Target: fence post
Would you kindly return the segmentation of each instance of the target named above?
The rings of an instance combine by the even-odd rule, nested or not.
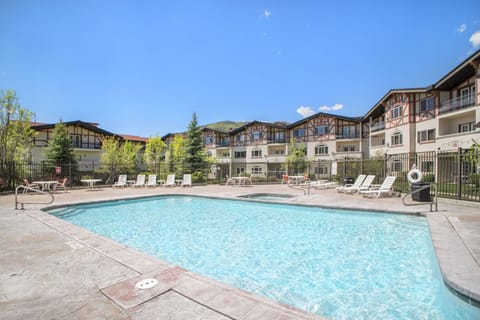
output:
[[[458,199],[461,199],[461,195],[462,187],[461,189],[462,183],[462,149],[460,146],[458,149],[457,156],[457,160],[458,166],[457,170],[458,174],[457,187],[457,195]]]

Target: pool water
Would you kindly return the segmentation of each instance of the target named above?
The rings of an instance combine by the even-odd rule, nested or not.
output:
[[[434,252],[426,220],[422,217],[330,209],[289,205],[226,200],[184,196],[166,196],[139,200],[127,200],[96,204],[75,206],[50,211],[56,216],[163,260],[254,293],[333,319],[480,319],[480,310],[459,299],[447,289],[442,279]]]

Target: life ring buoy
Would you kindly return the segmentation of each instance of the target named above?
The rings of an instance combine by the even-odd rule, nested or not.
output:
[[[423,175],[421,171],[417,169],[413,169],[408,172],[407,177],[408,181],[412,184],[421,182]]]

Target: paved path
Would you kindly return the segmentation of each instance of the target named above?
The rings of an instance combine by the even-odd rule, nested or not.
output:
[[[57,318],[80,319],[310,319],[322,318],[228,286],[150,257],[61,220],[55,218],[39,210],[43,205],[25,205],[25,210],[14,210],[14,195],[0,195],[0,319],[52,319]],[[332,190],[312,190],[311,195],[303,195],[303,191],[290,189],[285,185],[255,185],[250,187],[224,186],[215,185],[184,188],[124,189],[100,188],[92,190],[82,189],[55,194],[55,205],[163,194],[190,194],[230,198],[251,193],[280,193],[298,195],[285,201],[292,203],[373,210],[406,212],[412,214],[421,213],[427,216],[435,248],[446,282],[461,292],[480,301],[480,211],[477,203],[473,203],[444,200],[439,200],[439,212],[430,214],[428,205],[408,207],[402,205],[400,198],[365,199],[356,195],[339,194]],[[160,284],[152,289],[142,291],[134,288],[136,281],[150,277],[160,280]],[[45,200],[44,196],[36,195],[27,197],[39,201]]]

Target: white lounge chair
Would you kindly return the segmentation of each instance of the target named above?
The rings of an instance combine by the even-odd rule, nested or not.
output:
[[[127,186],[127,175],[125,175],[121,174],[123,175],[119,175],[117,182],[116,182],[111,186],[114,188],[122,188]]]
[[[230,175],[226,175],[226,184],[225,184],[226,186],[230,184],[234,185],[236,184],[234,179],[230,177],[228,176]]]
[[[137,178],[135,183],[131,185],[134,187],[144,187],[145,185],[145,176],[144,174],[140,174],[136,176],[138,177]]]
[[[374,178],[375,180],[375,175],[368,175],[364,180],[360,186],[353,186],[345,188],[344,187],[344,192],[348,194],[352,194],[359,193],[362,191],[364,191],[369,190],[372,185]]]
[[[176,186],[175,179],[175,174],[169,174],[168,173],[167,178],[164,184],[162,185],[165,187],[174,187]]]
[[[324,189],[334,188],[337,187],[338,183],[335,181],[314,181],[310,183],[310,186],[314,188],[319,190]]]
[[[157,175],[155,174],[150,174],[148,177],[147,183],[144,185],[147,187],[157,187]]]
[[[359,175],[353,184],[345,184],[344,186],[340,186],[336,188],[337,192],[346,192],[345,190],[348,188],[354,187],[359,188],[365,179],[366,175],[362,174],[360,175]]]
[[[391,196],[393,193],[393,188],[396,177],[394,176],[388,176],[384,179],[383,184],[378,187],[374,189],[363,191],[361,191],[361,194],[365,197],[373,197],[378,198],[382,195],[386,195]]]
[[[181,186],[184,187],[188,186],[192,187],[192,175],[190,174],[185,174],[184,173],[183,178]]]

